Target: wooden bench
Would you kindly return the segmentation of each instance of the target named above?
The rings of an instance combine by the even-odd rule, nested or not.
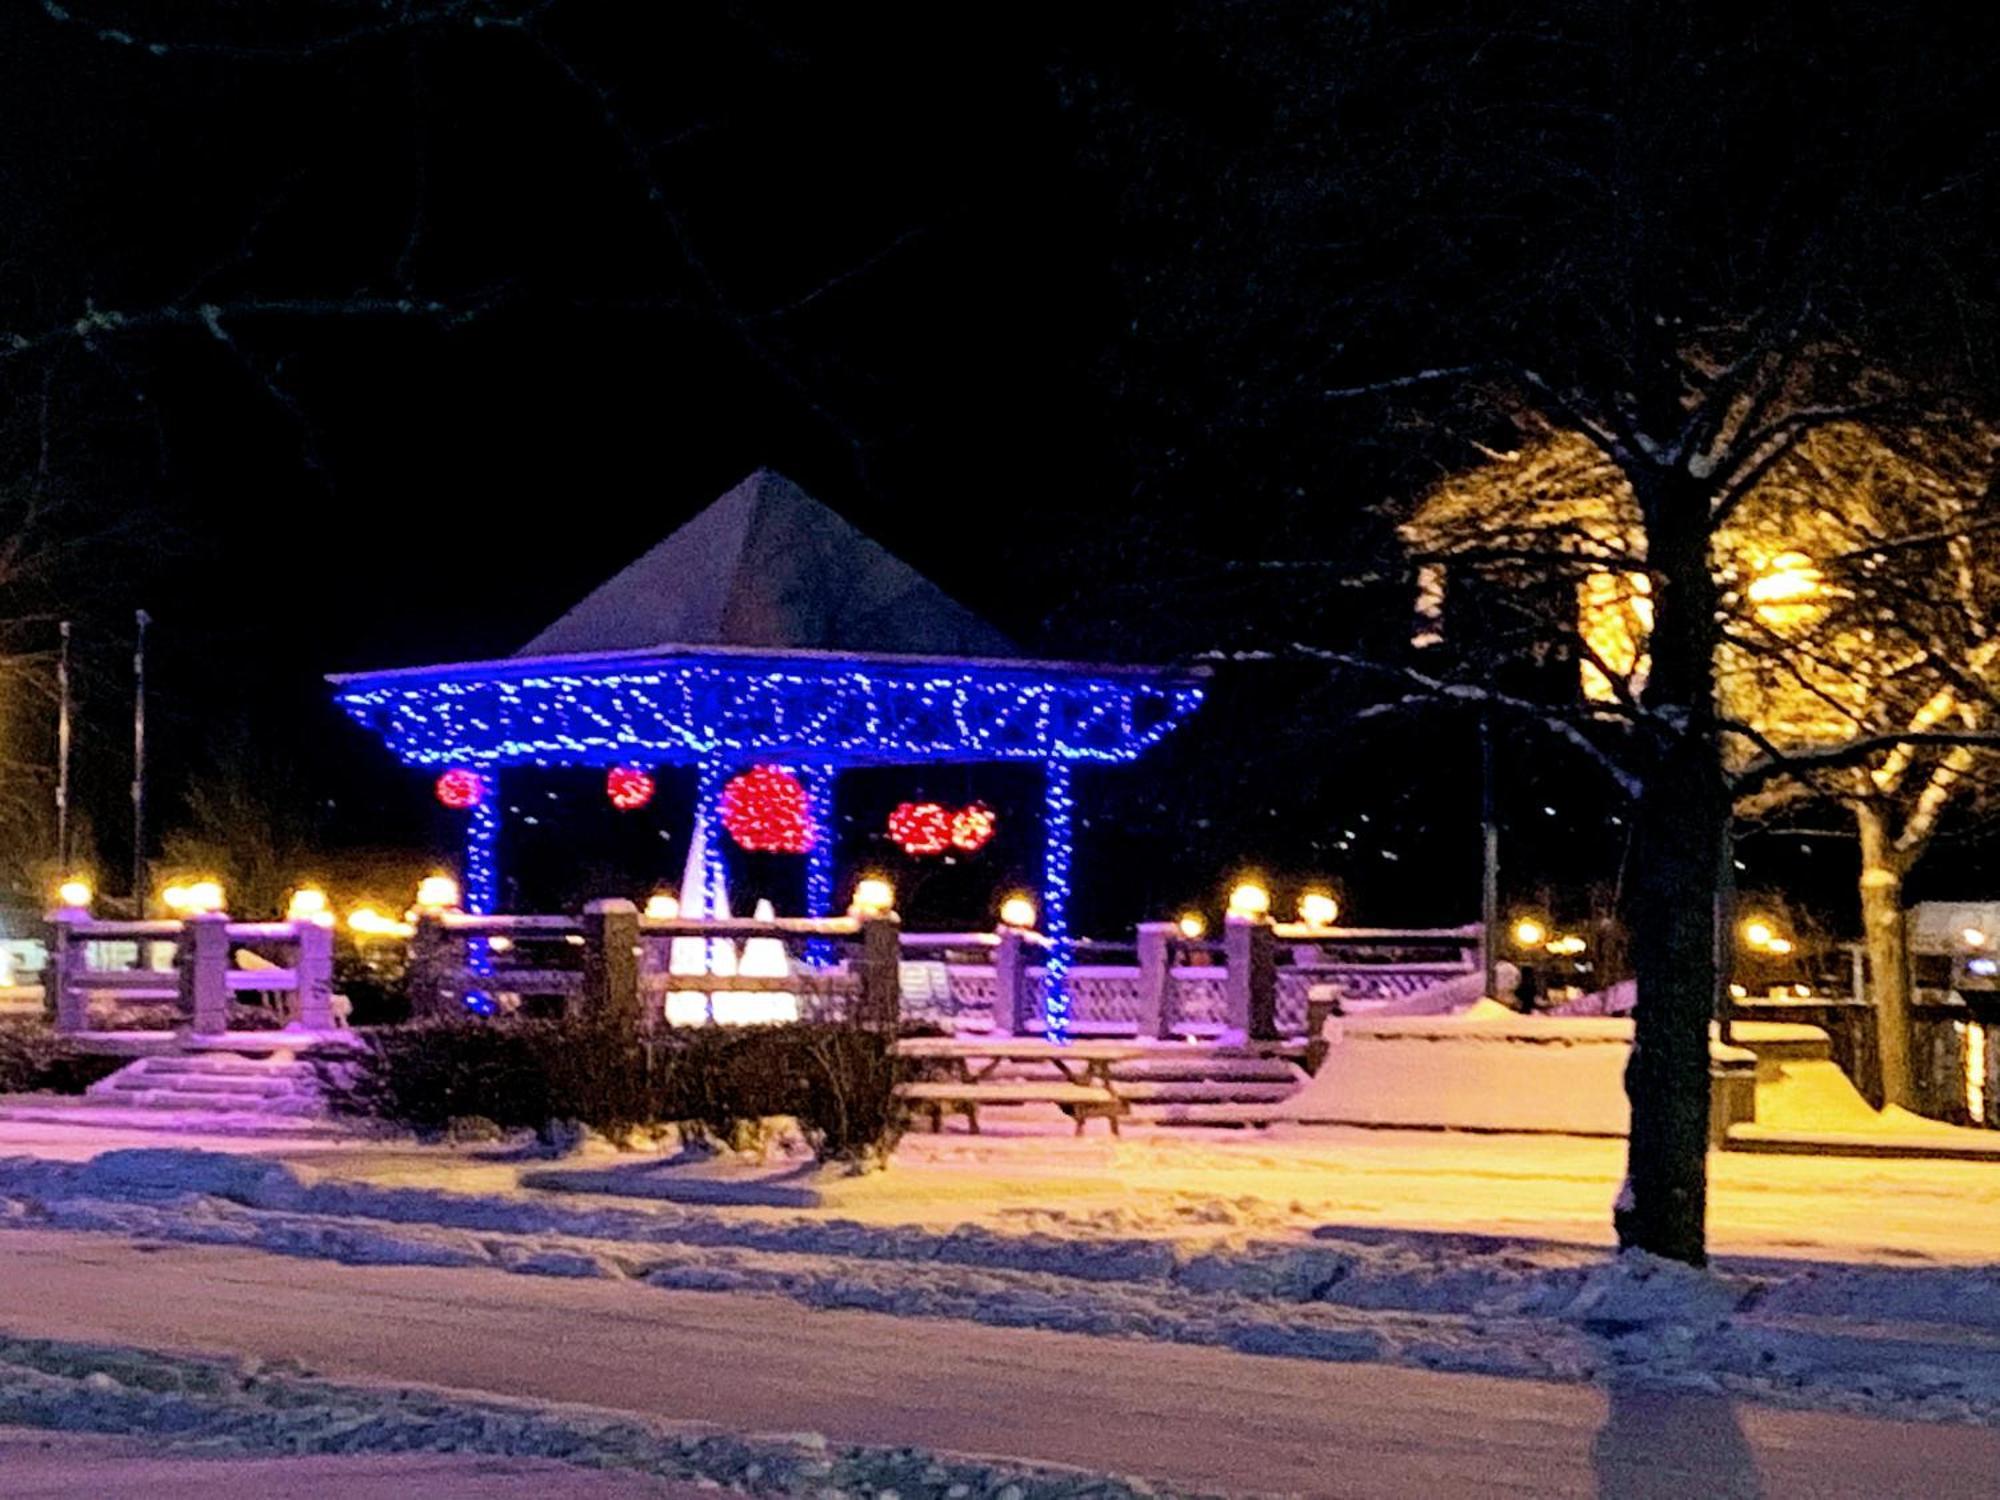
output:
[[[972,1133],[979,1133],[978,1109],[981,1104],[996,1105],[1054,1103],[1075,1119],[1076,1133],[1081,1135],[1088,1118],[1099,1117],[1106,1119],[1114,1136],[1120,1133],[1119,1120],[1130,1108],[1109,1086],[1052,1081],[987,1082],[955,1081],[912,1082],[899,1085],[895,1093],[906,1105],[930,1115],[933,1133],[941,1132],[943,1116],[948,1112],[964,1114]]]

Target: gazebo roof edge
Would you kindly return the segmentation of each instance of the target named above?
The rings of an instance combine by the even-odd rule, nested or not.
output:
[[[864,666],[934,668],[947,671],[970,669],[1017,676],[1056,675],[1073,678],[1134,677],[1159,682],[1199,683],[1211,674],[1206,665],[1177,666],[862,652],[797,648],[668,644],[642,649],[505,658],[326,674],[325,680],[338,687],[399,681],[449,680],[462,677],[505,678],[533,677],[552,670],[572,672],[713,660],[733,665],[796,662],[823,666],[842,663]]]

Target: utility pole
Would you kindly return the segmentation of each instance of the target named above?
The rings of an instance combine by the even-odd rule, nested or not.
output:
[[[71,642],[71,623],[65,620],[60,623],[60,645],[57,670],[59,702],[58,739],[58,761],[56,789],[57,833],[59,878],[67,880],[72,874],[69,823],[71,738],[72,733],[70,660]]]
[[[145,851],[145,782],[146,770],[145,747],[145,674],[146,632],[151,619],[145,609],[135,611],[136,637],[134,664],[134,718],[133,722],[134,774],[132,785],[133,818],[132,873],[132,895],[135,918],[144,918],[147,898],[147,863]]]
[[[1496,780],[1489,717],[1482,713],[1480,721],[1482,858],[1481,919],[1485,996],[1497,999],[1497,971],[1500,942],[1499,880],[1499,836],[1496,811]]]

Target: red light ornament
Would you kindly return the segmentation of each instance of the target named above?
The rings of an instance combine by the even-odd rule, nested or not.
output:
[[[952,814],[950,840],[954,848],[966,853],[976,852],[993,838],[997,825],[997,817],[993,810],[982,803],[974,803]]]
[[[888,821],[888,832],[907,854],[915,856],[942,854],[951,844],[952,816],[941,804],[903,802],[891,811]]]
[[[748,851],[793,854],[809,852],[814,840],[809,793],[795,774],[778,766],[757,766],[732,778],[723,788],[717,804],[722,825],[739,846]]]
[[[434,789],[438,801],[446,807],[455,810],[468,810],[481,804],[487,795],[487,779],[475,771],[454,769],[445,772],[437,778]]]
[[[607,772],[606,787],[607,796],[614,807],[622,811],[638,810],[648,804],[655,794],[655,783],[653,777],[643,770],[635,767],[616,767]]]
[[[954,811],[934,802],[902,802],[888,816],[888,834],[907,854],[914,856],[934,856],[953,851],[975,853],[989,842],[997,829],[997,814],[984,803],[974,803]]]

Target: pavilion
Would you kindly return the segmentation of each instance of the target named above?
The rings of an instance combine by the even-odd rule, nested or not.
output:
[[[730,776],[754,764],[784,766],[807,787],[813,836],[807,850],[806,915],[829,915],[835,889],[830,815],[838,772],[844,767],[955,762],[1039,762],[1043,768],[1042,931],[1048,942],[1046,1024],[1052,1038],[1066,1035],[1075,766],[1132,761],[1194,711],[1203,697],[1200,672],[1030,660],[993,628],[781,475],[759,469],[580,602],[508,659],[332,676],[338,703],[409,766],[471,774],[462,886],[468,911],[494,910],[502,855],[498,778],[507,767],[695,767],[708,888],[723,888],[720,794]]]

